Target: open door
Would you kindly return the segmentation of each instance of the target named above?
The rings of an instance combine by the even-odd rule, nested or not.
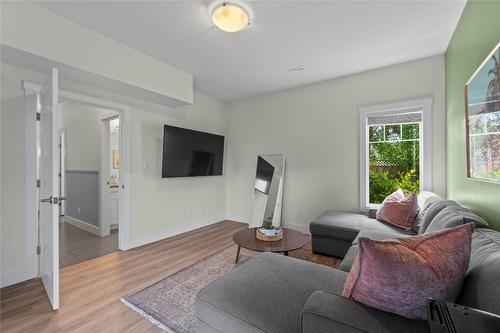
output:
[[[41,111],[40,116],[40,215],[39,229],[41,250],[39,259],[40,261],[40,275],[54,311],[59,308],[59,231],[58,227],[59,213],[59,202],[62,198],[59,197],[59,181],[58,177],[59,169],[59,151],[58,147],[59,137],[58,82],[58,70],[54,68],[51,72],[48,79],[42,87],[40,94]]]

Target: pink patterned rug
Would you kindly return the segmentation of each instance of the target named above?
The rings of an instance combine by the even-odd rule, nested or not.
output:
[[[121,298],[122,302],[149,319],[153,323],[166,331],[174,333],[190,333],[196,331],[196,321],[194,304],[197,293],[206,286],[221,276],[235,267],[234,263],[237,246],[233,245],[183,270],[160,281],[155,284],[127,297]],[[241,248],[239,264],[258,253]]]

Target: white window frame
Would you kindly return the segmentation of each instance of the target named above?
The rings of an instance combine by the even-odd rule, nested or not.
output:
[[[423,99],[412,100],[388,104],[360,107],[358,108],[359,118],[359,158],[360,164],[359,168],[360,200],[360,211],[366,211],[370,209],[379,207],[379,204],[369,204],[369,184],[368,147],[368,134],[367,117],[380,116],[397,114],[406,112],[411,112],[412,110],[421,109],[422,115],[422,125],[420,131],[421,138],[420,155],[421,166],[420,171],[420,191],[432,191],[432,143],[431,139],[432,129],[432,108],[433,102],[432,98],[425,98]]]

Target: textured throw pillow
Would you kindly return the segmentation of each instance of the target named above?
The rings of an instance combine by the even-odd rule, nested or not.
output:
[[[376,219],[380,221],[386,222],[403,229],[408,230],[412,228],[414,220],[418,210],[418,204],[416,195],[413,192],[410,196],[405,196],[402,190],[398,188],[398,190],[386,197],[379,208],[376,215]]]
[[[384,241],[375,241],[363,237],[359,239],[359,252],[344,285],[344,296],[352,298],[368,306],[384,311],[391,312],[409,318],[426,320],[426,301],[428,297],[438,300],[455,301],[460,291],[464,276],[469,264],[471,241],[471,237],[474,227],[472,223],[423,235]]]

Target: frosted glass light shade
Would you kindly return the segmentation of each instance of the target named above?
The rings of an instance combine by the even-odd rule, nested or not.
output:
[[[236,4],[230,3],[223,3],[214,9],[211,15],[214,25],[221,30],[227,32],[236,32],[240,31],[249,25],[249,16],[246,10],[242,7]]]

